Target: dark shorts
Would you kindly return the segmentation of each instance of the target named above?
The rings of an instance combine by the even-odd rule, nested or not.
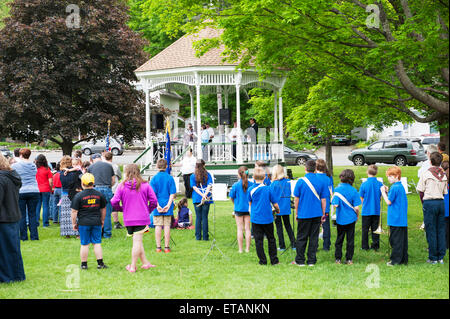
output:
[[[143,225],[145,226],[126,226],[128,236],[132,236],[135,233],[142,233],[147,232],[149,228],[148,225]]]
[[[95,226],[87,226],[79,225],[78,228],[78,233],[79,231],[81,245],[89,245],[90,243],[95,244],[101,244],[102,232],[102,227],[101,225]]]
[[[238,217],[244,216],[248,216],[250,215],[249,212],[240,212],[236,211],[234,212],[235,216],[240,216]]]

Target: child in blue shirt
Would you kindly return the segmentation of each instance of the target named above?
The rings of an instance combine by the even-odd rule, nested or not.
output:
[[[213,204],[211,191],[213,182],[211,174],[205,169],[205,161],[202,159],[198,159],[196,163],[194,174],[191,175],[190,180],[190,185],[193,189],[192,198],[192,203],[193,201],[196,216],[195,223],[195,234],[196,240],[201,240],[203,235],[203,240],[208,241],[209,239],[209,230],[208,217],[210,205],[212,202]]]
[[[279,250],[282,251],[286,250],[283,231],[283,223],[287,232],[291,245],[290,247],[295,251],[295,237],[291,225],[289,218],[291,214],[291,187],[290,180],[286,178],[284,172],[284,168],[280,165],[275,165],[272,170],[272,182],[270,186],[275,194],[278,200],[278,204],[280,208],[280,213],[275,216],[275,223],[278,237],[279,241]]]
[[[316,162],[316,176],[324,183],[326,188],[328,191],[326,198],[325,220],[322,224],[323,234],[323,251],[330,251],[331,242],[330,219],[329,212],[330,214],[330,205],[331,197],[334,192],[334,184],[333,179],[331,175],[328,170],[325,160],[319,158]]]
[[[248,198],[250,210],[250,217],[253,228],[255,241],[256,250],[260,265],[266,265],[267,261],[264,249],[264,235],[266,235],[268,242],[268,248],[270,261],[273,266],[279,263],[277,256],[276,240],[275,240],[273,228],[273,219],[272,205],[277,213],[280,212],[276,197],[271,188],[263,184],[265,173],[264,169],[260,168],[255,168],[254,173],[255,184],[248,189]]]
[[[248,168],[245,166],[241,166],[238,170],[238,175],[240,180],[233,185],[230,191],[229,195],[234,205],[234,215],[236,223],[237,229],[237,238],[239,253],[242,253],[243,249],[243,234],[245,229],[246,248],[245,252],[249,252],[251,242],[250,219],[248,193],[249,188],[254,184],[248,180]]]
[[[307,254],[309,266],[314,266],[316,262],[316,254],[318,246],[319,234],[321,223],[325,222],[326,198],[329,192],[324,183],[319,179],[315,173],[317,163],[313,160],[308,160],[305,165],[306,172],[305,177],[298,180],[294,189],[294,203],[298,225],[296,249],[297,253],[295,259],[291,264],[301,266],[305,266],[305,252],[307,244],[308,250]]]
[[[342,248],[345,236],[347,241],[346,250],[346,264],[353,265],[354,245],[355,224],[359,216],[359,205],[361,205],[361,200],[358,191],[352,186],[355,178],[354,172],[350,169],[346,169],[341,172],[339,176],[341,183],[335,190],[331,203],[336,209],[337,236],[335,246],[335,257],[337,265],[341,263],[342,255]]]
[[[389,241],[392,248],[392,252],[390,257],[390,261],[386,264],[389,266],[408,263],[408,244],[407,221],[407,216],[408,204],[405,190],[401,182],[401,170],[399,167],[395,166],[388,169],[386,173],[388,180],[392,185],[387,195],[388,187],[382,185],[381,190],[383,198],[388,206],[387,213],[387,221],[390,231]]]
[[[374,233],[377,229],[379,225],[380,215],[381,209],[380,205],[381,201],[381,191],[380,189],[383,184],[382,182],[378,181],[376,177],[378,169],[376,165],[370,165],[367,170],[368,177],[366,181],[362,183],[359,192],[362,202],[362,209],[361,213],[362,219],[362,250],[369,250],[369,228],[372,234],[372,244],[370,248],[375,250],[379,250],[379,234]]]
[[[162,229],[164,228],[165,253],[170,253],[170,231],[174,205],[174,200],[176,196],[176,186],[173,177],[166,172],[167,166],[167,162],[164,158],[157,161],[157,168],[159,171],[156,175],[152,177],[150,184],[156,195],[158,202],[157,208],[153,209],[153,219],[155,230],[156,252],[161,252],[161,237]]]

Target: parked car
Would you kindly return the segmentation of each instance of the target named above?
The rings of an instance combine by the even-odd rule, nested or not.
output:
[[[390,164],[394,164],[398,166],[406,166],[404,165],[415,166],[419,162],[428,160],[427,159],[424,148],[419,138],[394,138],[390,139],[387,139],[376,141],[366,148],[358,149],[353,150],[348,157],[356,166],[361,166],[365,164],[385,163]]]
[[[82,146],[82,153],[88,156],[94,153],[102,153],[106,148],[106,139],[104,138],[100,138],[102,139],[92,140]],[[122,155],[124,150],[122,143],[121,143],[116,139],[112,137],[110,139],[110,143],[111,153],[115,156]]]
[[[432,144],[437,145],[440,141],[440,137],[424,137],[422,141],[423,146],[424,145],[428,145]]]
[[[318,158],[314,153],[302,151],[296,151],[290,148],[285,146],[284,149],[284,153],[285,161],[287,165],[305,165],[306,161],[310,159],[317,160]]]
[[[7,158],[12,158],[13,156],[13,154],[9,149],[5,148],[1,148],[0,150],[3,156]]]
[[[342,144],[347,145],[351,145],[352,141],[352,139],[350,135],[341,134],[339,135],[332,135],[333,143],[333,144],[340,145]]]

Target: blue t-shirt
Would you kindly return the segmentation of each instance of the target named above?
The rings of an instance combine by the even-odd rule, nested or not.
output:
[[[328,195],[326,197],[326,208],[325,212],[328,213],[330,212],[330,205],[331,195],[334,191],[334,185],[333,180],[331,176],[328,176],[324,173],[316,173],[316,175],[325,185],[328,191]]]
[[[188,207],[184,206],[180,209],[180,210],[178,214],[178,223],[189,223],[190,219],[189,220],[190,211]]]
[[[322,206],[321,201],[314,194],[308,186],[304,180],[299,179],[296,184],[294,190],[294,196],[299,198],[298,212],[297,219],[302,219],[313,218],[322,216]],[[308,179],[315,189],[321,200],[322,199],[326,199],[327,195],[329,195],[329,190],[326,188],[324,183],[317,177],[315,173],[306,173],[305,176]]]
[[[380,215],[381,207],[380,209],[381,197],[381,192],[380,188],[384,184],[378,181],[376,177],[369,177],[366,181],[362,183],[359,192],[361,198],[363,198],[362,210],[361,215],[363,216]]]
[[[273,181],[270,186],[278,201],[278,203],[280,210],[280,214],[278,215],[290,215],[291,213],[291,191],[290,180],[286,178],[282,178],[284,179]]]
[[[206,184],[201,184],[197,185],[196,182],[195,174],[192,174],[190,178],[190,184],[191,188],[195,186],[196,187],[203,192],[205,192],[207,188],[210,184],[214,184],[211,176],[208,172],[207,174],[207,180]],[[194,190],[192,193],[192,199],[194,204],[200,203],[202,199],[202,197]],[[209,191],[208,196],[208,197],[212,197],[212,193],[210,192]],[[211,201],[208,201],[208,203],[212,203],[212,199]]]
[[[170,196],[176,193],[176,187],[174,178],[165,171],[161,171],[151,178],[150,184],[156,195],[158,202],[159,206],[165,207],[169,201]],[[154,216],[168,216],[173,215],[173,210],[174,204],[173,201],[167,213],[159,213],[156,208],[153,210]]]
[[[391,202],[391,205],[388,206],[387,213],[387,222],[388,226],[407,227],[407,215],[408,205],[406,193],[404,187],[400,181],[393,184],[390,189],[388,193],[388,198]]]
[[[251,218],[251,222],[257,224],[269,224],[273,223],[273,216],[271,203],[273,204],[277,203],[277,199],[275,195],[270,187],[263,184],[258,184],[254,183],[248,190],[248,200],[251,204],[250,213]]]
[[[246,191],[244,193],[242,182],[242,180],[237,181],[239,182],[234,183],[230,191],[229,196],[231,198],[234,200],[234,211],[236,212],[240,212],[244,213],[249,211],[248,193],[249,189],[253,184],[252,182],[248,181],[248,186]]]
[[[336,209],[336,223],[340,225],[347,225],[352,223],[356,221],[357,217],[356,212],[337,196],[334,196],[331,203],[333,205],[339,205]],[[345,197],[350,204],[354,207],[361,205],[361,200],[358,191],[354,187],[349,184],[345,183],[341,183],[335,190],[335,194],[339,193]]]

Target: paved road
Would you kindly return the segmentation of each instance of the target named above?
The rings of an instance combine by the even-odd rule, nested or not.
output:
[[[113,159],[114,163],[118,164],[119,165],[132,163],[141,153],[141,151],[126,151],[120,156],[115,156]],[[62,152],[60,151],[51,151],[47,152],[42,152],[47,158],[48,162],[58,162],[62,157]],[[89,160],[89,156],[83,155],[81,160]],[[32,151],[32,155],[36,156],[41,153],[37,151]]]
[[[347,158],[351,151],[354,146],[333,146],[333,160],[334,166],[353,166],[353,163]],[[115,156],[113,161],[119,165],[132,163],[141,153],[143,151],[126,151],[120,156]],[[52,151],[50,152],[42,152],[42,154],[46,155],[48,162],[56,162],[60,160],[62,156],[62,151]],[[321,147],[315,152],[318,157],[325,159],[325,147]],[[83,155],[82,160],[89,160],[88,156]],[[37,156],[40,152],[33,151],[32,155]],[[377,165],[390,165],[388,164],[382,164],[378,163]],[[421,166],[420,162],[417,166]]]

